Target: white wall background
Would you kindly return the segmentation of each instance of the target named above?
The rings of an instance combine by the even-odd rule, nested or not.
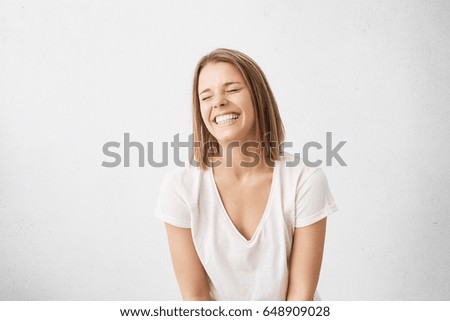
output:
[[[449,133],[450,81],[450,4],[446,1],[67,1],[0,1],[0,300],[176,300],[180,298],[171,264],[163,224],[152,217],[160,180],[170,168],[138,167],[136,153],[131,167],[104,168],[102,145],[109,141],[123,142],[124,132],[130,133],[132,139],[144,143],[153,141],[158,149],[178,132],[185,139],[190,132],[190,91],[194,66],[202,55],[220,46],[241,50],[255,59],[266,73],[279,103],[293,152],[300,152],[304,143],[314,140],[324,144],[326,131],[333,131],[333,139],[348,141],[340,153],[349,166],[324,167],[339,209],[329,220],[326,249],[319,288],[323,298],[330,300],[450,300],[450,196]]]

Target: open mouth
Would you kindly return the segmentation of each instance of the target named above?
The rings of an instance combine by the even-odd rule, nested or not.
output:
[[[234,113],[227,113],[229,114],[220,115],[215,117],[214,120],[215,123],[221,125],[219,124],[224,124],[233,122],[237,120],[240,116],[240,114]]]

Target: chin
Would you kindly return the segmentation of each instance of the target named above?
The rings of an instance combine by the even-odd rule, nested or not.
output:
[[[232,142],[238,142],[241,144],[242,144],[247,141],[251,140],[255,140],[253,139],[249,139],[250,136],[242,134],[243,133],[228,133],[230,134],[213,135],[217,140],[220,144],[228,144]]]

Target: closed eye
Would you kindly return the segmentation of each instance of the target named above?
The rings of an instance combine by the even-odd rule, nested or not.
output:
[[[205,97],[200,100],[205,101],[212,97],[209,96],[207,97]]]
[[[236,92],[237,92],[241,89],[232,89],[227,91],[229,93]]]

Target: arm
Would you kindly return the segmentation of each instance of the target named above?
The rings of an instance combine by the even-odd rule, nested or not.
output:
[[[314,294],[316,290],[320,272],[323,254],[326,226],[326,218],[306,227],[295,228],[293,245],[291,255],[287,301],[302,300],[306,300],[313,301]]]
[[[200,300],[211,300],[209,290],[208,278],[203,266],[199,259],[192,240],[191,229],[181,228],[165,223],[168,238],[171,256],[174,269],[183,300],[191,301]]]

